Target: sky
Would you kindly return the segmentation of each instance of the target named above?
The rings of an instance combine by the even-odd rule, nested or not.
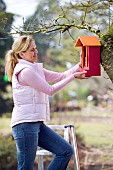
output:
[[[13,24],[16,26],[21,26],[23,22],[23,18],[25,19],[30,16],[34,13],[36,8],[38,4],[38,0],[30,0],[32,1],[28,0],[2,0],[5,2],[6,6],[6,11],[9,12],[13,13],[18,15],[18,17],[15,17],[15,20]]]
[[[38,3],[38,0],[30,0],[32,1],[26,0],[2,0],[5,2],[7,9],[5,9],[9,12],[11,12],[16,14],[21,15],[26,17],[32,15],[35,10]]]

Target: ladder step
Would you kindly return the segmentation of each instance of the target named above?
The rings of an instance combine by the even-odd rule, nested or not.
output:
[[[36,155],[44,155],[42,156],[47,155],[52,155],[54,154],[46,150],[41,149],[43,150],[37,150]]]

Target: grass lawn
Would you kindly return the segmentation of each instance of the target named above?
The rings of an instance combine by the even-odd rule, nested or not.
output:
[[[0,133],[5,133],[6,134],[11,133],[10,120],[10,118],[7,118],[3,117],[1,118],[0,119]]]
[[[86,122],[79,122],[78,124],[77,133],[83,134],[81,135],[84,137],[84,141],[88,144],[95,147],[106,147],[104,146],[108,147],[107,146],[113,147],[113,124],[109,124],[109,125],[105,123],[105,124],[97,122],[98,123],[94,122],[96,123]]]

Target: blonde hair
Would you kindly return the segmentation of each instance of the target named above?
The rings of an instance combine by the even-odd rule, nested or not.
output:
[[[15,67],[18,62],[18,59],[22,57],[19,56],[19,52],[26,51],[29,47],[31,43],[32,40],[33,42],[33,38],[31,36],[27,35],[23,35],[23,36],[18,37],[14,42],[12,46],[12,49],[7,52],[5,58],[5,70],[7,77],[8,75],[8,80],[11,81],[12,81],[12,77],[14,70]]]

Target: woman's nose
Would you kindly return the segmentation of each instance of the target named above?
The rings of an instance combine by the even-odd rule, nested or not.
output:
[[[35,48],[35,53],[39,54],[38,53],[38,50],[36,49]]]

